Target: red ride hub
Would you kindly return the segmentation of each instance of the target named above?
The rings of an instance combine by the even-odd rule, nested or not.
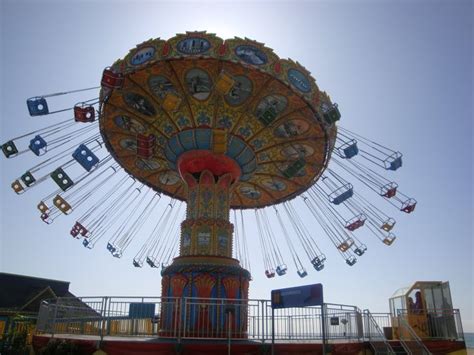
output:
[[[240,178],[241,172],[240,166],[233,159],[226,156],[227,155],[213,153],[212,151],[206,150],[194,150],[183,153],[178,160],[178,169],[182,179],[186,173],[192,174],[198,174],[205,170],[210,171],[215,176],[219,177],[225,174],[230,173],[232,176],[234,181],[236,181]]]

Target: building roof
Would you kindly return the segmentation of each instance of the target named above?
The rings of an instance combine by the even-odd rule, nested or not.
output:
[[[48,298],[65,297],[76,297],[69,292],[69,282],[14,274],[0,273],[0,309],[19,310],[33,312],[37,312],[41,301]]]

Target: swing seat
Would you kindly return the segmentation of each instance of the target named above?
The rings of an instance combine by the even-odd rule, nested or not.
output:
[[[40,202],[37,206],[38,210],[42,213],[49,213],[50,211],[49,207],[42,201],[40,201]]]
[[[47,143],[40,135],[36,135],[32,140],[30,140],[29,148],[35,155],[39,156],[45,154],[47,151]]]
[[[401,167],[402,165],[402,155],[400,152],[396,152],[391,155],[387,157],[384,161],[384,166],[386,170],[390,170],[394,171]]]
[[[318,271],[320,271],[324,269],[324,264],[319,264],[321,265],[313,265],[315,270]]]
[[[113,89],[117,89],[122,87],[124,78],[122,74],[120,73],[116,73],[109,67],[108,67],[104,69],[101,82],[101,86],[106,88]]]
[[[134,257],[133,262],[133,266],[136,267],[141,268],[143,265],[143,263],[139,261],[137,261]]]
[[[34,97],[27,99],[27,105],[30,115],[31,116],[35,116],[46,115],[50,112],[49,111],[46,99],[43,97]]]
[[[393,233],[389,233],[389,235],[384,237],[383,242],[385,244],[389,246],[395,241],[396,237]]]
[[[398,185],[398,184],[394,182],[390,182],[380,188],[380,195],[387,198],[391,198],[395,196],[397,191]]]
[[[81,236],[86,237],[86,235],[88,231],[78,222],[77,221],[73,227],[72,226],[71,232],[71,236],[72,234],[75,238],[76,237],[80,234]]]
[[[29,187],[33,185],[36,181],[36,180],[32,174],[28,171],[21,176],[21,179],[26,186]]]
[[[137,156],[142,157],[140,158],[148,159],[152,157],[155,145],[156,139],[156,137],[152,134],[147,135],[141,134],[137,134]]]
[[[157,262],[155,258],[151,257],[147,257],[146,260],[147,264],[151,267],[154,268],[158,268],[159,266],[159,262]]]
[[[71,187],[74,183],[72,180],[65,172],[62,168],[59,168],[55,170],[50,174],[51,177],[62,190],[65,191]]]
[[[80,236],[87,237],[88,237],[88,230],[80,223],[76,221],[75,225],[73,227],[74,230],[77,230],[78,233],[82,235]]]
[[[22,194],[24,192],[24,188],[18,179],[11,184],[11,186],[15,193],[20,194]]]
[[[354,248],[354,253],[359,256],[361,256],[365,253],[367,249],[366,245],[362,244],[362,245],[358,247],[355,250]]]
[[[393,218],[389,218],[381,225],[381,229],[388,232],[392,230],[396,222]]]
[[[320,255],[311,260],[311,262],[313,266],[317,271],[321,271],[324,267],[324,262],[326,259],[327,258],[323,255]]]
[[[349,231],[353,231],[365,225],[366,217],[364,214],[361,214],[357,216],[346,222],[345,228],[349,230]]]
[[[6,158],[8,158],[16,156],[18,154],[18,150],[13,140],[10,140],[2,145],[1,148]]]
[[[276,271],[276,272],[278,276],[282,276],[286,274],[287,270],[287,266],[284,264],[277,266]]]
[[[356,140],[353,139],[341,145],[338,149],[340,156],[346,159],[350,159],[355,156],[359,153],[359,151]]]
[[[99,159],[98,158],[86,145],[82,144],[73,152],[72,156],[85,170],[89,172],[99,163]]]
[[[336,121],[340,120],[341,116],[337,103],[334,103],[330,108],[326,110],[323,114],[324,119],[327,124],[330,125],[334,124]]]
[[[406,213],[410,213],[414,211],[417,203],[416,199],[410,198],[404,202],[400,210]]]
[[[266,270],[265,273],[266,277],[269,278],[273,278],[275,276],[275,272],[272,268],[271,270]]]
[[[107,245],[107,250],[112,253],[116,251],[116,248],[109,242]]]
[[[94,245],[95,244],[93,244],[87,239],[83,239],[82,243],[84,247],[89,248],[87,249],[92,249]]]
[[[348,231],[353,231],[361,227],[365,224],[365,220],[358,220],[346,225],[346,229],[350,230]]]
[[[353,196],[353,188],[352,184],[348,183],[333,191],[329,196],[329,201],[337,206],[351,197]]]
[[[89,233],[88,229],[84,228],[86,227],[81,226],[80,233],[84,238],[88,238],[89,237]]]
[[[307,276],[308,275],[306,270],[304,269],[300,269],[302,270],[297,270],[297,274],[298,274],[300,278],[303,278]]]
[[[346,263],[350,266],[353,266],[357,261],[357,260],[354,256],[350,256],[350,257],[346,259]]]
[[[298,158],[300,159],[296,160],[289,165],[283,172],[283,176],[287,178],[291,178],[298,174],[300,170],[304,168],[306,164],[306,161],[302,158]]]
[[[74,106],[74,118],[76,122],[81,122],[86,123],[95,121],[95,110],[93,106],[85,103],[79,103]]]
[[[60,195],[56,195],[54,199],[53,198],[53,203],[63,214],[67,215],[71,213],[72,212],[72,208],[70,204],[62,197]]]
[[[343,242],[340,244],[339,244],[337,248],[342,252],[344,252],[348,250],[354,243],[353,239],[349,238]]]
[[[77,239],[81,238],[79,236],[78,238],[79,232],[79,231],[73,228],[70,231],[71,236]]]
[[[50,218],[49,213],[42,213],[41,215],[41,219],[44,223],[49,224],[50,224],[54,221]]]

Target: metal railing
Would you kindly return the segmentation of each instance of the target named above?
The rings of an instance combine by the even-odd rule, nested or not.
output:
[[[403,316],[399,315],[398,320],[399,332],[399,336],[400,342],[406,353],[410,355],[430,355],[432,354],[426,347],[422,341],[407,321]]]
[[[395,352],[389,343],[386,337],[379,324],[367,308],[364,312],[365,318],[364,316],[365,322],[364,327],[365,331],[365,335],[368,339],[369,343],[371,346],[375,354],[395,354]],[[383,319],[379,313],[377,315],[378,320]],[[388,315],[386,315],[388,320]]]
[[[430,339],[434,340],[439,339],[462,340],[464,339],[464,334],[462,326],[461,318],[459,309],[429,309],[418,311],[408,311],[404,309],[398,311],[398,320],[402,319],[413,328],[419,338],[424,339]]]
[[[275,310],[272,321],[271,301],[255,299],[243,300],[189,298],[133,297],[85,297],[83,298],[60,298],[43,302],[39,311],[37,328],[40,332],[52,334],[77,334],[103,336],[132,336],[182,338],[216,338],[246,339],[268,343],[272,337],[272,322],[275,322],[275,337],[276,341],[287,340],[322,341],[322,326],[321,307],[292,308]],[[363,341],[363,315],[357,307],[348,305],[324,304],[326,336],[327,340],[344,339],[351,341]]]
[[[392,328],[392,324],[391,320],[390,313],[376,313],[370,312],[372,319],[381,330],[390,329]],[[385,333],[384,331],[384,335],[387,336]]]
[[[404,336],[405,345],[409,340],[407,334],[413,333],[417,336],[418,331],[411,329],[412,320],[409,315],[402,311],[398,317],[392,317],[387,313],[371,313],[350,305],[324,304],[324,320],[321,315],[321,307],[315,307],[276,309],[272,320],[271,302],[267,300],[255,299],[244,300],[188,298],[134,297],[73,297],[61,298],[42,302],[38,316],[37,331],[50,334],[74,334],[99,336],[158,337],[179,339],[205,338],[212,339],[247,339],[264,343],[272,340],[272,327],[276,341],[322,341],[325,328],[325,339],[360,342],[367,341],[383,346],[387,354],[391,351],[387,341],[393,329],[395,338]],[[458,309],[449,314],[437,311],[430,312],[430,338],[455,339],[462,339],[462,328]],[[403,329],[411,327],[402,334],[400,325],[404,320]]]

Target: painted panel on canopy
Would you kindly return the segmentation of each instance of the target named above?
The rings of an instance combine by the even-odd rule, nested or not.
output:
[[[194,126],[198,125],[197,119],[200,114],[205,113],[210,118],[214,117],[214,102],[216,93],[214,89],[214,85],[217,77],[220,71],[218,61],[213,59],[202,59],[194,61],[173,61],[172,65],[180,81],[183,92],[190,107],[194,121]],[[202,73],[204,73],[208,76],[207,80]]]
[[[258,97],[257,93],[261,91],[266,80],[270,79],[266,75],[260,72],[250,72],[244,68],[233,63],[224,63],[224,70],[231,75],[244,76],[250,80],[252,93],[248,98],[238,105],[233,105],[229,104],[228,94],[222,99],[220,100],[220,104],[217,108],[216,114],[216,124],[220,127],[226,128],[232,130],[237,122],[241,119],[241,116],[250,112],[250,108],[252,104]],[[240,94],[236,90],[235,95]]]
[[[140,67],[147,66],[160,59],[162,48],[166,41],[158,38],[156,39],[149,40],[140,44],[135,48],[131,49],[125,58],[123,59],[122,64],[125,72],[129,72],[136,71]],[[149,55],[145,55],[148,48],[153,48],[153,53],[151,57]]]
[[[325,135],[321,124],[317,121],[311,108],[307,107],[290,114],[280,121],[276,120],[274,125],[272,135],[276,140],[280,140],[305,137],[324,137]]]
[[[111,103],[105,106],[104,114],[100,121],[100,125],[103,133],[108,137],[116,133],[124,135],[128,135],[135,138],[137,133],[153,132],[156,137],[159,144],[162,145],[166,138],[166,136],[160,134],[154,127],[157,123],[155,121],[147,120],[121,108],[114,105],[114,101],[121,100],[117,97],[114,97]]]
[[[279,62],[280,68],[280,72],[276,74],[279,79],[287,85],[292,87],[296,94],[303,97],[305,101],[307,101],[310,106],[314,108],[316,107],[319,100],[319,89],[314,79],[309,71],[299,63],[294,61],[290,59],[281,59]],[[309,91],[300,90],[298,83],[295,81],[296,77],[292,77],[291,73],[296,73],[305,79],[303,79],[310,87]]]
[[[119,162],[123,166],[128,170],[132,170],[136,168],[135,161],[136,155],[137,139],[135,135],[130,135],[125,133],[119,132],[109,133],[108,139],[108,143],[114,147],[114,156]],[[160,147],[155,147],[155,152],[154,156],[149,159],[155,159],[160,162],[161,166],[167,168],[167,160],[163,158],[163,154]]]
[[[103,124],[109,128],[116,128],[116,125],[113,119],[118,114],[126,115],[130,117],[134,117],[140,122],[144,124],[152,125],[157,123],[156,116],[150,116],[141,113],[141,111],[145,112],[147,109],[146,107],[138,109],[135,109],[129,105],[132,105],[134,100],[135,99],[139,100],[139,98],[144,96],[132,91],[120,91],[120,93],[112,94],[108,100],[106,105],[104,106],[105,108],[104,114],[100,121],[105,123]],[[128,96],[129,103],[127,104],[124,99],[122,93],[127,94],[132,94]],[[156,112],[156,105],[152,103],[150,99],[146,99],[148,103],[147,108],[150,103]],[[138,102],[136,107],[140,106]]]
[[[163,99],[156,95],[154,93],[150,87],[149,82],[150,77],[155,77],[160,74],[150,74],[148,70],[144,70],[135,73],[126,78],[123,91],[125,91],[129,88],[134,91],[141,94],[146,97],[148,101],[154,105],[156,112],[154,123],[160,127],[160,130],[164,132],[168,135],[175,133],[177,130],[177,125],[173,118],[173,115],[163,109]],[[175,88],[174,84],[172,82],[173,88]],[[154,69],[149,71],[154,72]],[[169,77],[165,76],[163,77],[167,78]]]
[[[282,83],[278,81],[274,80],[269,83],[265,90],[266,95],[281,95],[285,97],[287,101],[286,109],[280,112],[278,116],[281,117],[300,108],[306,107],[307,103],[300,97],[294,93],[291,89],[287,87]],[[257,102],[253,109],[255,113],[260,102]],[[260,95],[261,98],[264,95]]]
[[[217,58],[218,56],[217,51],[218,53],[219,48],[223,42],[223,39],[215,35],[216,34],[207,33],[204,31],[197,31],[193,32],[187,32],[184,34],[178,34],[168,40],[169,50],[168,57],[184,57],[182,56],[191,57],[195,56],[199,57],[204,56],[209,57],[213,57]],[[194,44],[195,50],[183,50],[183,44],[189,39],[201,39],[208,42],[209,46],[205,51],[197,40]],[[177,45],[181,43],[181,47]]]
[[[274,65],[279,59],[272,49],[266,47],[261,43],[247,39],[243,39],[236,37],[237,38],[225,40],[225,43],[228,48],[228,52],[224,58],[230,60],[238,61],[245,65],[253,66],[263,71],[274,75]],[[236,49],[240,47],[238,52]],[[259,52],[263,54],[263,56],[260,55]]]

